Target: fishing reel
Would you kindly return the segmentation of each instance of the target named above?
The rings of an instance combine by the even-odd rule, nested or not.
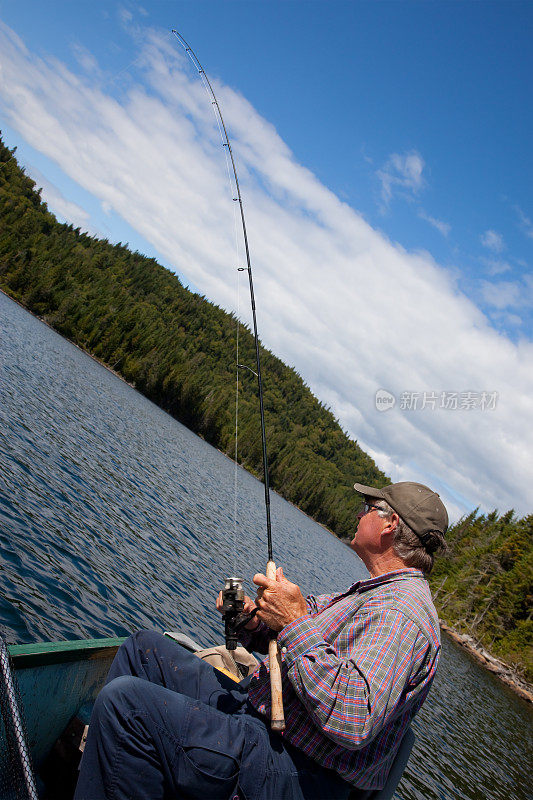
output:
[[[258,609],[254,609],[251,613],[244,613],[244,591],[242,587],[242,579],[235,577],[230,577],[225,580],[225,586],[222,592],[223,601],[222,608],[223,617],[225,624],[225,642],[227,650],[232,651],[236,649],[238,642],[237,635],[239,630],[251,620]]]

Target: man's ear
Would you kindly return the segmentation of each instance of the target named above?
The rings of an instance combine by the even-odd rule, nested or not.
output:
[[[397,528],[399,524],[400,519],[398,514],[394,513],[386,520],[386,524],[382,531],[382,536],[387,535],[392,535]]]

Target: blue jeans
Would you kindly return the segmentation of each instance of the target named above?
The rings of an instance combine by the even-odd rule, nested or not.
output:
[[[269,721],[258,714],[248,702],[247,681],[237,684],[168,638],[154,632],[142,631],[130,637],[120,648],[111,667],[106,685],[98,697],[92,715],[74,800],[155,800],[166,798],[213,800],[346,800],[351,788],[333,772],[323,768],[270,730]]]

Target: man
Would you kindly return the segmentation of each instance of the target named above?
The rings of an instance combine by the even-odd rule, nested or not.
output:
[[[403,482],[377,489],[355,484],[364,501],[358,516],[358,527],[351,546],[369,569],[370,579],[357,582],[342,594],[306,598],[279,570],[275,581],[255,574],[257,614],[241,637],[244,644],[264,652],[270,629],[276,632],[283,659],[282,673],[286,728],[282,736],[269,731],[270,692],[268,662],[262,662],[250,681],[238,685],[161,635],[144,632],[130,637],[117,654],[106,685],[94,708],[75,800],[97,800],[104,798],[151,800],[167,797],[262,800],[342,800],[355,788],[362,799],[383,786],[406,729],[428,693],[436,669],[440,647],[438,619],[424,575],[432,569],[434,553],[443,546],[449,517],[438,495],[419,483]],[[255,606],[247,597],[246,608]]]

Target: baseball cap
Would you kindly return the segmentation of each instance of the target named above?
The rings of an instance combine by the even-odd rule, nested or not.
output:
[[[365,497],[385,500],[389,505],[416,534],[425,545],[430,538],[429,534],[434,531],[444,535],[448,527],[448,513],[438,494],[425,485],[414,482],[400,482],[391,484],[380,489],[356,483],[353,488]]]

